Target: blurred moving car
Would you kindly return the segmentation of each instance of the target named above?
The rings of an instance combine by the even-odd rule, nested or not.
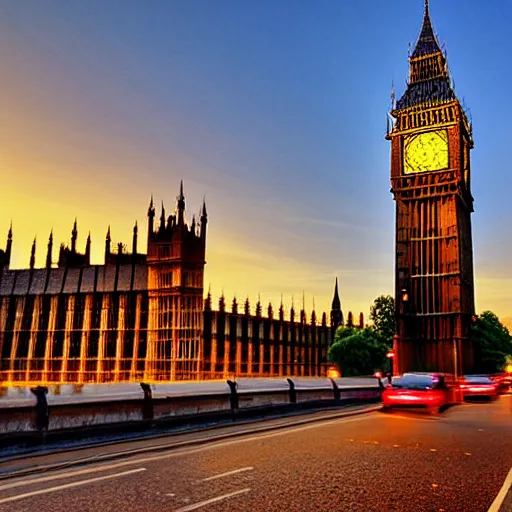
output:
[[[488,376],[476,375],[467,375],[462,378],[460,386],[464,399],[473,398],[485,398],[489,400],[498,398],[499,383]]]
[[[497,390],[498,394],[503,394],[508,393],[512,391],[512,373],[502,373],[500,374],[491,375],[488,377],[494,381],[497,386]]]
[[[449,374],[433,373],[406,373],[399,377],[393,377],[390,387],[384,390],[382,394],[383,405],[385,410],[389,410],[393,408],[421,408],[426,409],[431,414],[436,414],[445,407],[452,404],[460,403],[462,398],[461,393],[453,376]]]

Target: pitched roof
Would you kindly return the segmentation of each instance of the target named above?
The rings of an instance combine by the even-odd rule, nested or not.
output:
[[[441,51],[436,37],[434,33],[430,17],[428,0],[425,0],[425,8],[422,28],[414,50],[411,56],[411,58],[419,57]]]

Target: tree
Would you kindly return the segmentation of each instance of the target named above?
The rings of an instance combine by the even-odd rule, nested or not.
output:
[[[490,311],[486,311],[477,317],[476,321],[471,325],[471,339],[474,347],[475,363],[475,373],[495,373],[501,371],[505,368],[507,362],[507,358],[512,355],[512,339],[507,328],[502,325],[496,315]]]
[[[386,342],[378,332],[372,328],[359,329],[354,327],[342,327],[337,330],[334,344],[329,348],[328,355],[328,360],[338,366],[344,376],[371,375],[378,369],[382,369],[385,364],[388,348]]]
[[[389,295],[383,295],[376,298],[370,309],[370,319],[373,323],[373,328],[383,337],[387,344],[391,347],[393,342],[393,338],[396,330],[395,311],[395,302],[393,297]]]

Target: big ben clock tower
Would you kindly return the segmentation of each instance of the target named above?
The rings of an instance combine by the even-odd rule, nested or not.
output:
[[[471,215],[473,208],[470,174],[470,151],[473,147],[471,125],[453,90],[445,55],[441,50],[431,24],[428,1],[425,0],[423,24],[419,38],[409,60],[410,71],[406,89],[399,101],[393,101],[391,113],[392,122],[386,137],[391,143],[391,188],[396,204],[396,239],[395,290],[397,333],[395,337],[395,372],[418,371],[442,371],[458,375],[472,371],[473,355],[470,338],[470,329],[474,308],[474,295]]]

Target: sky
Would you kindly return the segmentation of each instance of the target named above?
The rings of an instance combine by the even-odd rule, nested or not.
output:
[[[389,143],[384,139],[392,81],[400,97],[405,87],[408,70],[408,44],[414,44],[421,28],[423,0],[86,0],[1,0],[0,15],[0,248],[12,220],[14,237],[12,268],[28,267],[32,240],[37,239],[36,266],[44,266],[48,236],[53,228],[55,261],[60,243],[69,243],[74,218],[78,217],[78,247],[83,251],[88,232],[92,239],[92,262],[102,264],[105,234],[110,224],[113,243],[130,244],[134,221],[139,224],[140,248],[145,251],[146,215],[150,194],[172,211],[181,178],[184,182],[188,218],[198,212],[205,196],[209,215],[205,285],[216,301],[223,292],[227,298],[267,303],[301,306],[304,297],[306,310],[329,311],[336,276],[343,310],[367,315],[376,296],[393,293],[394,237],[394,202],[390,192]],[[431,0],[431,17],[440,41],[445,43],[456,93],[471,110],[476,148],[472,151],[473,229],[477,311],[492,310],[501,317],[512,316],[512,219],[510,145],[512,47],[508,20],[512,19],[512,4],[507,0]]]

